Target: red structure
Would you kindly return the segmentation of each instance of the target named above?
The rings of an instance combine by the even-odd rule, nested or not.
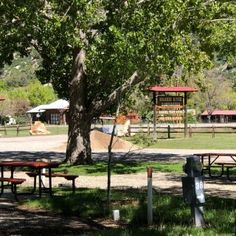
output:
[[[212,122],[221,123],[236,122],[236,110],[215,110],[210,114],[206,111],[205,111],[201,114],[201,118],[203,122]]]
[[[149,91],[153,93],[153,100],[154,122],[154,134],[156,135],[157,112],[157,111],[167,109],[171,110],[173,112],[169,112],[169,115],[165,121],[172,121],[179,122],[184,121],[184,131],[185,137],[187,134],[187,94],[190,92],[197,92],[198,90],[191,87],[184,87],[186,86],[178,87],[171,87],[153,86],[148,89]],[[180,116],[182,112],[183,116]],[[171,95],[169,94],[174,94],[175,95]]]
[[[198,90],[191,87],[183,87],[185,86],[181,87],[182,86],[178,87],[168,87],[156,86],[152,86],[154,87],[150,87],[149,90],[150,91],[158,93],[159,92],[178,92],[182,93],[185,92],[183,93],[187,92],[185,93],[190,92],[197,92]]]

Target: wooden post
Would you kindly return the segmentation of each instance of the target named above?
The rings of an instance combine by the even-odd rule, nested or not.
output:
[[[184,92],[184,137],[188,136],[187,135],[187,92]]]
[[[148,120],[148,124],[147,131],[148,135],[150,135],[150,124]]]
[[[16,129],[17,133],[17,137],[19,134],[19,125],[17,125]]]
[[[169,124],[167,128],[168,130],[168,139],[170,139],[170,126]]]
[[[192,128],[193,127],[189,126],[189,138],[192,138]]]
[[[215,138],[215,129],[213,125],[212,128],[212,138]]]
[[[147,219],[148,225],[151,225],[153,222],[153,210],[152,197],[153,199],[152,194],[152,169],[153,168],[149,167],[147,169]]]
[[[5,124],[4,125],[4,134],[7,135],[7,128]]]
[[[153,119],[153,123],[154,127],[152,128],[154,128],[153,133],[153,139],[156,140],[157,138],[156,123],[156,92],[153,92],[153,105],[154,103],[153,108],[153,114],[154,112]]]

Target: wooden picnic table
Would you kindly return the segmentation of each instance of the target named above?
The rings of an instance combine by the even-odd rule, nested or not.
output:
[[[10,168],[11,174],[10,178],[14,179],[14,172],[16,168],[21,167],[29,167],[36,171],[38,176],[39,176],[39,187],[38,185],[39,193],[39,197],[41,197],[42,193],[42,169],[48,169],[49,185],[49,193],[51,197],[52,195],[52,173],[51,169],[57,167],[61,164],[57,162],[33,161],[0,161],[1,174],[1,178],[4,178],[4,168]],[[1,186],[1,190],[3,193],[4,186],[3,181],[0,181],[1,182],[2,182]],[[34,188],[32,192],[32,193],[35,191],[36,187],[36,180],[34,183]]]
[[[236,153],[223,153],[213,152],[210,152],[206,153],[199,153],[193,154],[200,157],[203,168],[202,172],[206,170],[210,177],[221,177],[224,173],[224,168],[226,168],[226,173],[227,179],[232,180],[230,177],[230,173],[229,170],[235,167],[236,167]],[[215,176],[212,175],[211,170],[211,169],[215,167],[221,167],[221,171],[219,175]],[[230,158],[230,161],[226,161],[222,158],[226,158],[227,156],[229,160]]]

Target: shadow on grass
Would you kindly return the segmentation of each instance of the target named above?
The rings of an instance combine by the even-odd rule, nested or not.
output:
[[[120,160],[122,161],[113,161],[112,164],[112,173],[117,174],[129,174],[142,172],[146,172],[147,167],[152,167],[154,172],[155,171],[170,172],[174,172],[178,173],[182,172],[182,163],[175,163],[171,164],[163,162],[146,162],[128,161],[124,161]],[[103,175],[107,174],[107,163],[104,161],[96,161],[91,165],[73,166],[66,164],[60,166],[56,171],[59,172],[68,172],[76,174],[81,174],[81,175],[85,174],[98,175],[104,174]]]
[[[146,189],[135,189],[131,188],[126,190],[116,189],[112,189],[112,196],[111,209],[119,209],[121,216],[120,226],[126,234],[121,234],[120,229],[110,231],[106,228],[96,226],[99,232],[90,235],[110,235],[105,232],[115,233],[111,235],[141,235],[145,232],[150,233],[161,235],[231,235],[235,229],[235,218],[236,200],[232,199],[224,199],[209,197],[207,199],[206,205],[204,206],[205,212],[206,227],[202,229],[196,228],[192,226],[192,221],[190,207],[183,202],[182,196],[174,196],[170,194],[165,194],[158,192],[154,192],[153,196],[154,216],[154,222],[151,229],[146,229],[147,223],[146,218],[147,214]],[[89,222],[92,228],[92,222],[96,223],[101,218],[106,219],[111,218],[111,212],[108,211],[106,204],[106,191],[98,189],[77,189],[75,196],[64,191],[58,190],[57,194],[64,194],[61,196],[57,196],[51,199],[39,199],[35,200],[40,207],[67,217],[78,217],[79,221]]]

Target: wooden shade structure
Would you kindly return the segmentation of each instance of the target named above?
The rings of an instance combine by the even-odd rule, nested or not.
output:
[[[185,86],[179,87],[169,87],[163,86],[165,87],[159,86],[152,86],[154,87],[150,87],[148,90],[153,93],[153,102],[154,120],[154,134],[156,138],[156,120],[157,122],[156,109],[158,104],[157,103],[157,99],[160,94],[163,98],[163,95],[166,93],[182,93],[184,94],[183,99],[184,119],[184,134],[186,138],[187,132],[187,93],[192,92],[197,92],[198,90],[194,88],[190,87],[183,87]],[[176,96],[176,101],[179,102],[181,101]],[[173,103],[175,102],[174,100],[168,101]]]

